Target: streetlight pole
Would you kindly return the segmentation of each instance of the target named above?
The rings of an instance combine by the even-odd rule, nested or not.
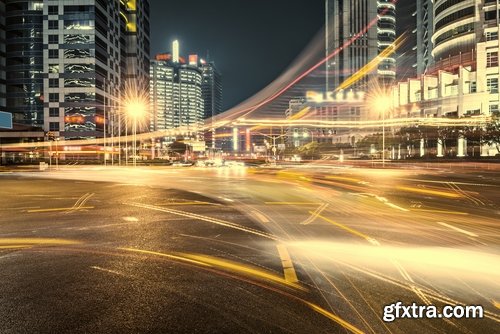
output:
[[[382,113],[382,122],[383,132],[382,155],[382,164],[384,168],[385,166],[385,108]]]
[[[134,169],[136,167],[137,151],[137,117],[135,114],[133,117],[133,165]]]

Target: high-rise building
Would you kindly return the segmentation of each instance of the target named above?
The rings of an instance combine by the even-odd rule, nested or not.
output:
[[[44,121],[43,108],[45,95],[43,89],[43,14],[44,0],[33,1],[5,0],[6,60],[6,92],[7,96],[6,103],[7,110],[13,114],[13,122],[23,125],[32,126],[42,126]]]
[[[43,9],[44,47],[44,112],[45,118],[44,127],[46,131],[59,131],[61,136],[72,138],[79,137],[102,137],[105,124],[109,132],[110,119],[117,113],[120,99],[125,90],[131,86],[135,89],[148,91],[147,69],[149,65],[149,2],[136,0],[122,1],[83,0],[75,4],[67,1],[45,0]]]
[[[433,1],[429,0],[416,0],[415,5],[416,6],[414,14],[415,24],[413,31],[415,35],[415,45],[412,50],[415,56],[414,58],[415,62],[413,65],[416,71],[416,75],[419,76],[427,72],[428,68],[433,62],[432,52],[433,46],[432,42],[433,28]]]
[[[325,53],[330,54],[336,50],[342,48],[337,56],[330,59],[327,64],[327,77],[326,82],[327,90],[333,90],[348,78],[378,56],[381,52],[391,45],[396,39],[396,12],[395,1],[391,0],[326,0],[326,26]],[[375,79],[383,85],[389,85],[394,82],[396,75],[396,62],[394,54],[381,59],[377,69],[370,72],[350,88],[357,89],[367,89],[368,83]],[[366,29],[365,34],[353,41],[349,46],[344,47],[353,37]]]
[[[151,62],[150,75],[150,104],[151,108],[150,127],[150,131],[158,131],[177,128],[182,128],[184,139],[199,140],[203,140],[203,128],[204,106],[202,92],[202,72],[200,66],[197,55],[189,55],[189,62],[179,55],[179,45],[176,40],[173,44],[173,53],[168,53],[158,54],[155,59]],[[170,140],[175,140],[175,138],[166,138]]]
[[[6,33],[5,0],[0,0],[0,111],[6,111]]]
[[[68,138],[91,138],[103,136],[104,125],[110,131],[110,122],[119,111],[119,104],[127,87],[132,87],[136,91],[149,92],[149,0],[85,0],[73,1],[45,0],[31,1],[5,0],[5,27],[0,24],[0,39],[5,36],[7,110],[13,113],[14,122],[26,125],[43,127],[45,131],[55,131],[57,136]],[[0,87],[2,83],[2,62],[0,62]],[[0,104],[3,96],[0,88]],[[1,34],[4,28],[7,35]]]
[[[210,61],[206,61],[202,59],[200,65],[202,72],[202,91],[204,103],[204,118],[209,118],[214,116],[222,112],[222,77],[220,73],[217,69],[214,62]]]
[[[202,74],[202,93],[204,104],[204,119],[211,121],[213,117],[222,112],[222,78],[220,73],[215,66],[214,62],[206,61],[202,59],[200,63]],[[211,128],[207,128],[204,136],[207,147],[215,148],[216,144],[214,138],[216,131]]]

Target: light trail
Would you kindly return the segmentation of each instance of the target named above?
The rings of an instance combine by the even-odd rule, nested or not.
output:
[[[384,11],[375,17],[363,28],[360,31],[345,42],[339,47],[305,71],[303,72],[285,86],[270,96],[269,96],[260,102],[249,107],[241,109],[237,106],[232,110],[226,111],[224,116],[226,119],[235,116],[242,115],[244,117],[250,114],[259,108],[271,102],[280,96],[304,78],[341,52],[367,33],[369,29],[378,23],[379,15],[383,15],[388,9],[384,9]],[[209,123],[213,123],[214,119],[209,119]],[[279,78],[275,81],[277,82],[283,81]],[[392,46],[388,46],[389,49]]]

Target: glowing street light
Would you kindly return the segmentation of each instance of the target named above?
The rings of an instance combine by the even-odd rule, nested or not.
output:
[[[385,168],[385,116],[386,112],[390,110],[393,102],[392,97],[387,93],[379,93],[375,95],[370,100],[373,108],[382,115],[382,127],[383,133],[382,154],[382,164]]]
[[[147,110],[147,103],[138,98],[131,100],[127,101],[126,106],[126,111],[127,115],[131,117],[133,122],[133,166],[136,167],[137,155],[137,122],[145,117]]]

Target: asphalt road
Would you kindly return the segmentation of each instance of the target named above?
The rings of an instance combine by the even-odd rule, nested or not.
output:
[[[498,198],[500,179],[497,171],[435,169],[427,170],[325,168],[269,169],[223,168],[159,168],[137,169],[90,167],[73,167],[46,173],[30,172],[0,173],[0,333],[383,333],[493,333],[500,329],[500,211]],[[398,319],[389,323],[383,321],[384,306],[398,301],[428,305],[482,305],[485,311],[483,319]]]

